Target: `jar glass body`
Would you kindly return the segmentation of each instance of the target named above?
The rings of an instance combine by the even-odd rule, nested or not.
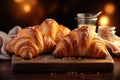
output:
[[[93,16],[96,14],[86,13],[78,13],[77,16],[77,20],[78,26],[79,28],[85,26],[89,26],[92,30],[96,31],[96,24],[97,18]]]

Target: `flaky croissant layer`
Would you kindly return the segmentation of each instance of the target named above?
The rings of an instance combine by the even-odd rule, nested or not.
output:
[[[78,56],[83,56],[95,58],[104,58],[106,57],[108,52],[104,43],[98,39],[96,38],[94,37],[96,37],[96,33],[87,26],[84,26],[80,28],[77,28],[73,30],[66,36],[57,44],[55,49],[53,53],[54,56],[59,57],[63,57]]]

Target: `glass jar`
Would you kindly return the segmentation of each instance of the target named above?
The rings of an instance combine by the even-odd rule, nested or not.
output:
[[[88,26],[93,30],[96,32],[96,25],[97,17],[94,17],[95,14],[89,13],[78,13],[77,16],[77,20],[78,26],[79,28],[83,26]]]
[[[114,37],[116,30],[115,32],[115,27],[111,26],[99,26],[98,29],[98,35],[102,38],[109,41],[114,41]]]

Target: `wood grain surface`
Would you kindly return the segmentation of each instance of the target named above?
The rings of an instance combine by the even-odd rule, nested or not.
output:
[[[64,71],[70,71],[85,72],[108,72],[113,71],[114,67],[114,62],[111,56],[110,55],[109,53],[108,56],[104,59],[99,59],[78,57],[77,58],[73,57],[56,58],[54,56],[50,55],[40,55],[37,57],[30,60],[23,59],[20,57],[14,55],[12,58],[12,67],[14,71],[44,71],[42,72],[46,71],[44,72],[49,71],[61,71],[59,72]]]

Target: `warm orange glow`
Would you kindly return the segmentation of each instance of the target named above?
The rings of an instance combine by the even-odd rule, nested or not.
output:
[[[25,0],[15,0],[13,1],[17,3],[21,3]]]
[[[110,3],[106,4],[104,9],[106,13],[110,14],[114,13],[115,9],[115,8],[114,4]]]
[[[24,9],[25,12],[30,12],[31,8],[31,6],[27,4],[25,4],[23,9]]]
[[[100,25],[103,26],[108,25],[109,21],[109,18],[106,16],[101,16],[100,20],[99,21]]]

